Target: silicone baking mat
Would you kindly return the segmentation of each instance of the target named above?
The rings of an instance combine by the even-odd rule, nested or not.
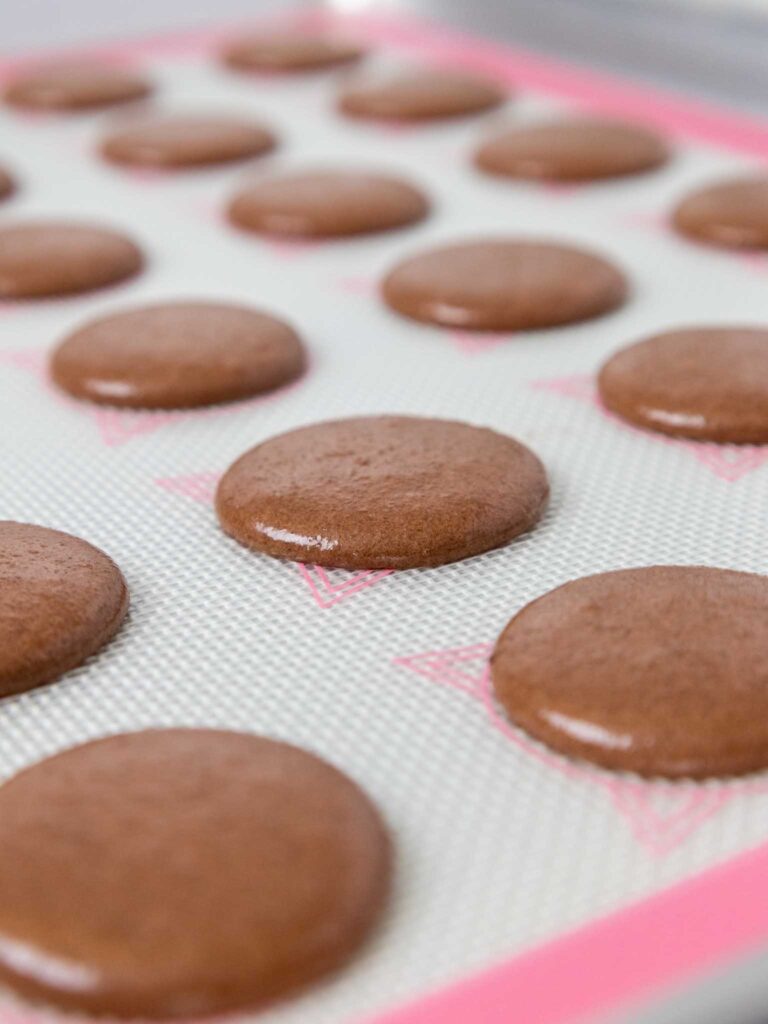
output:
[[[705,564],[764,572],[768,449],[667,441],[607,417],[595,400],[593,375],[606,354],[650,332],[679,324],[765,321],[768,259],[695,247],[665,229],[665,212],[682,192],[710,178],[764,165],[768,127],[432,26],[385,16],[293,16],[310,32],[330,22],[374,46],[371,65],[408,59],[476,68],[515,88],[508,111],[445,125],[402,128],[347,122],[333,112],[338,76],[240,76],[216,65],[216,46],[241,27],[101,48],[101,56],[149,70],[164,109],[241,112],[264,118],[280,136],[280,150],[252,170],[322,163],[399,170],[431,193],[435,215],[415,228],[368,239],[320,244],[282,244],[236,233],[222,220],[222,204],[248,172],[236,169],[170,174],[130,173],[101,164],[93,147],[114,114],[56,118],[0,112],[0,149],[23,187],[0,211],[0,223],[38,214],[101,219],[133,234],[150,256],[146,273],[129,284],[93,296],[2,306],[0,318],[1,515],[71,531],[106,549],[125,571],[133,595],[130,621],[107,651],[65,679],[0,707],[0,771],[3,777],[60,748],[106,733],[162,725],[211,725],[263,732],[307,746],[351,773],[380,804],[394,835],[398,855],[396,893],[386,920],[362,956],[331,982],[259,1016],[270,1024],[345,1024],[349,1022],[562,1024],[638,997],[768,938],[768,906],[750,896],[768,874],[768,778],[696,785],[651,783],[609,774],[553,756],[505,723],[490,695],[485,659],[495,638],[512,614],[533,598],[576,576],[613,568],[660,563]],[[514,435],[530,445],[547,464],[553,487],[552,504],[541,527],[502,550],[435,570],[349,573],[275,561],[247,552],[218,531],[210,502],[217,477],[240,452],[277,432],[320,419],[374,412],[404,412],[469,420]],[[245,301],[284,315],[302,331],[312,355],[311,370],[299,384],[262,399],[191,413],[129,413],[72,403],[51,392],[45,377],[45,350],[88,317],[147,301],[190,296]],[[534,235],[590,245],[623,265],[634,291],[624,310],[591,323],[513,337],[469,334],[417,326],[386,311],[375,293],[378,277],[400,256],[440,240],[484,233]],[[670,166],[641,178],[574,188],[516,184],[484,178],[470,166],[471,147],[495,123],[573,108],[599,109],[657,125],[676,147]],[[0,1018],[10,1022],[51,1018],[3,1000]]]

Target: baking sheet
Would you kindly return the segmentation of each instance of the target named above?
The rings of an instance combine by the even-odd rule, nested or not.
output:
[[[94,218],[131,232],[149,254],[148,270],[133,282],[95,295],[2,307],[0,314],[0,515],[71,531],[106,549],[126,573],[133,599],[129,623],[106,652],[53,686],[3,703],[0,760],[2,777],[58,749],[107,733],[160,725],[207,725],[260,731],[309,747],[353,775],[379,803],[394,833],[398,857],[395,898],[383,927],[353,966],[319,989],[258,1017],[279,1024],[355,1021],[515,954],[739,853],[768,837],[768,778],[699,785],[648,783],[605,773],[555,757],[504,723],[489,694],[485,659],[499,630],[526,602],[573,577],[615,568],[661,563],[706,564],[763,572],[768,449],[688,444],[639,432],[605,415],[595,402],[591,376],[609,352],[650,332],[687,323],[763,322],[768,262],[696,247],[666,232],[663,213],[679,194],[714,176],[754,168],[760,157],[680,136],[669,167],[641,178],[576,188],[513,184],[479,176],[468,161],[473,144],[497,123],[597,103],[577,90],[532,88],[540,80],[510,55],[505,74],[521,83],[509,110],[448,125],[411,129],[346,122],[332,113],[336,75],[289,80],[237,75],[215,66],[215,34],[106,50],[109,59],[139,63],[156,77],[163,109],[251,114],[272,123],[283,144],[273,156],[242,168],[173,174],[128,173],[101,165],[92,148],[115,115],[53,118],[0,112],[0,153],[24,186],[0,211],[0,223],[30,216]],[[553,487],[551,507],[539,528],[502,550],[437,570],[357,574],[275,562],[245,551],[218,531],[210,501],[217,476],[245,449],[280,431],[321,419],[375,412],[403,412],[463,419],[512,434],[531,446],[546,463]],[[300,384],[255,401],[193,413],[127,413],[78,405],[53,394],[45,382],[45,350],[87,318],[145,302],[186,297],[248,302],[287,317],[300,329],[313,356],[310,372]],[[376,297],[376,280],[401,256],[441,241],[489,233],[535,236],[591,246],[624,266],[634,291],[625,309],[598,321],[550,331],[495,337],[421,327],[388,312]],[[372,168],[404,173],[431,193],[436,212],[424,225],[369,239],[305,245],[269,242],[235,232],[220,217],[224,201],[249,174],[310,164]],[[375,19],[349,19],[350,30],[382,44],[373,63],[471,57],[439,45],[439,30],[382,34]]]

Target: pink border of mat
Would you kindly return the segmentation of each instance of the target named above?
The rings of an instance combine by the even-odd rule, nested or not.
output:
[[[373,1017],[369,1024],[567,1024],[613,1010],[686,981],[716,964],[724,963],[759,947],[768,935],[768,900],[761,898],[768,884],[768,843],[646,899],[404,1007]]]
[[[652,124],[673,135],[687,136],[702,142],[739,151],[745,155],[768,160],[768,122],[651,87],[632,83],[613,76],[566,64],[532,52],[471,37],[455,30],[412,18],[365,13],[338,16],[338,24],[359,31],[365,38],[380,44],[412,49],[434,60],[446,60],[490,75],[512,86],[519,86],[568,100],[574,104]]]
[[[679,984],[714,966],[726,963],[761,946],[768,938],[768,900],[759,898],[768,888],[768,842],[643,900],[507,960],[490,969],[393,1010],[369,1018],[369,1024],[512,1024],[567,1024],[613,1010]],[[768,123],[722,108],[580,68],[512,47],[502,46],[414,18],[376,13],[342,14],[314,10],[268,20],[299,22],[309,30],[331,24],[356,33],[373,43],[407,49],[429,60],[453,62],[491,75],[510,84],[550,94],[578,105],[650,123],[673,135],[683,136],[768,161]],[[174,33],[140,40],[89,46],[80,51],[126,62],[143,57],[201,52],[242,25],[224,29]],[[0,58],[0,76],[5,76],[30,58]],[[18,1013],[1,1018],[18,1022]]]

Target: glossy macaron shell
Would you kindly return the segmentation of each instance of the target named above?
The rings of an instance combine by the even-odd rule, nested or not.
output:
[[[241,189],[228,204],[228,218],[235,226],[252,232],[281,236],[316,238],[331,238],[368,234],[404,227],[421,221],[429,213],[429,200],[418,187],[396,176],[371,172],[323,170],[278,174],[257,180]]]
[[[513,723],[558,753],[588,761],[605,768],[671,778],[703,778],[743,774],[768,768],[768,690],[765,685],[764,651],[768,640],[768,578],[759,575],[705,567],[665,565],[603,573],[571,581],[533,601],[512,618],[496,644],[492,660],[492,678],[496,698]]]
[[[346,83],[339,95],[337,103],[339,111],[350,118],[415,122],[426,122],[477,114],[499,107],[508,97],[507,91],[493,80],[463,71],[423,68],[356,77]]]
[[[383,299],[393,310],[411,319],[448,328],[495,331],[532,330],[578,322],[605,314],[621,306],[627,298],[628,284],[620,269],[602,256],[570,245],[525,239],[486,238],[446,245],[407,257],[393,267],[383,280],[381,288]]]
[[[30,299],[63,296],[94,290],[124,281],[139,273],[145,263],[142,251],[128,236],[100,225],[77,222],[40,220],[4,224],[0,229],[0,299]]]
[[[115,129],[101,143],[100,152],[109,162],[130,166],[173,169],[210,166],[253,158],[270,152],[276,145],[275,137],[269,129],[255,122],[229,116],[166,115],[127,124]]]
[[[10,80],[4,91],[5,102],[18,108],[47,111],[87,111],[144,99],[153,91],[152,83],[143,75],[130,69],[85,60],[80,62],[44,65],[21,72]]]
[[[25,523],[2,521],[0,527],[0,697],[19,694],[51,682],[82,663],[107,643],[119,629],[128,609],[128,591],[122,573],[106,554],[82,539],[63,532]]]
[[[374,805],[353,781],[323,760],[296,747],[251,734],[205,729],[166,729],[113,736],[67,750],[26,769],[0,787],[0,979],[17,992],[63,1009],[121,1018],[191,1018],[255,1009],[295,992],[344,965],[361,947],[379,918],[389,890],[392,857],[388,833]]]
[[[729,179],[704,186],[683,197],[672,212],[672,224],[677,231],[693,240],[727,248],[744,249],[768,249],[768,176],[757,175],[748,177]]]
[[[507,128],[486,139],[476,151],[474,159],[480,169],[495,176],[517,179],[574,183],[595,181],[644,173],[662,166],[669,158],[669,150],[664,140],[654,132],[641,126],[610,120],[591,118],[571,118],[537,122]]]
[[[438,566],[500,547],[532,528],[543,514],[549,491],[546,473],[539,459],[519,441],[491,430],[453,421],[401,416],[374,416],[331,421],[300,428],[267,440],[240,457],[223,476],[216,495],[216,509],[223,529],[241,544],[271,556],[348,569],[399,569]]]
[[[88,322],[62,341],[51,355],[50,373],[57,386],[76,398],[121,407],[181,409],[239,400],[273,390],[298,378],[307,366],[304,345],[294,329],[279,318],[245,306],[211,302],[188,301],[149,306],[117,313]]]

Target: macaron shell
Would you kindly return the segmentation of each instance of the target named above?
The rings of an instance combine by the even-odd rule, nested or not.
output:
[[[422,220],[429,212],[429,200],[418,188],[399,178],[382,174],[338,171],[309,171],[272,176],[254,182],[237,193],[228,206],[228,219],[238,227],[259,233],[296,237],[331,238],[379,232],[406,226]]]
[[[137,274],[143,266],[143,256],[137,245],[126,236],[99,226],[72,222],[38,221],[0,226],[0,299],[28,299],[59,296],[93,290],[123,281]]]
[[[152,84],[140,74],[122,68],[86,62],[75,64],[63,64],[42,66],[20,74],[9,83],[4,92],[5,101],[10,105],[26,109],[60,111],[77,111],[101,108],[146,98],[152,91]]]
[[[167,168],[199,167],[243,160],[270,152],[275,146],[275,138],[269,130],[255,123],[230,117],[163,116],[127,125],[111,133],[101,144],[101,153],[110,162],[132,166]]]
[[[16,182],[10,173],[0,166],[0,201],[7,199],[16,191]]]
[[[346,84],[338,98],[338,109],[347,116],[365,119],[407,121],[426,121],[465,116],[493,109],[501,105],[508,97],[507,92],[491,80],[464,72],[438,69],[417,69],[417,70],[355,78]]]
[[[476,555],[501,546],[533,527],[542,514],[548,497],[546,472],[535,454],[515,440],[487,429],[453,421],[397,416],[378,416],[332,421],[300,428],[270,439],[245,453],[223,476],[216,494],[217,515],[224,530],[241,544],[274,557],[348,569],[399,569],[437,566]]]
[[[225,64],[238,70],[264,72],[297,73],[330,69],[355,63],[365,55],[365,48],[349,40],[326,35],[308,35],[300,33],[285,32],[249,36],[231,43],[224,51],[222,57]]]
[[[578,322],[608,313],[624,303],[628,292],[627,280],[618,268],[598,255],[570,246],[528,240],[506,239],[481,239],[435,248],[405,259],[394,267],[384,279],[381,288],[384,300],[395,311],[411,319],[444,327],[493,331],[530,330]]]
[[[93,320],[64,339],[51,355],[51,377],[58,386],[76,398],[121,407],[181,409],[239,400],[273,390],[298,378],[306,367],[306,354],[300,338],[288,324],[272,316],[246,307],[219,303],[181,302],[140,308]]]
[[[496,698],[513,723],[560,754],[580,758],[609,769],[670,778],[704,778],[743,774],[768,768],[768,689],[765,684],[765,651],[768,640],[768,577],[707,567],[657,566],[605,573],[576,580],[555,589],[523,608],[501,633],[492,658],[492,677]]]
[[[759,249],[768,248],[768,176],[755,176],[718,182],[695,191],[684,197],[673,211],[672,222],[677,231],[697,241],[729,248]]]
[[[73,748],[24,770],[0,788],[0,979],[17,992],[63,1009],[124,1018],[194,1018],[259,1007],[293,993],[344,965],[365,941],[379,917],[389,890],[392,855],[386,830],[375,807],[355,783],[325,761],[298,748],[250,734],[202,729],[169,729],[114,736]]]
[[[640,126],[616,121],[582,118],[572,118],[510,127],[486,140],[476,151],[475,163],[483,171],[503,177],[564,182],[587,182],[642,173],[660,167],[669,159],[669,150],[661,137]]]
[[[617,415],[640,427],[667,435],[721,443],[768,444],[768,330],[755,328],[700,327],[666,332],[638,342],[614,354],[603,366],[598,377],[599,392],[604,405]]]
[[[0,697],[22,693],[50,682],[81,664],[111,639],[123,621],[128,607],[128,591],[121,572],[108,556],[85,541],[65,533],[29,524],[1,521],[0,527]]]

